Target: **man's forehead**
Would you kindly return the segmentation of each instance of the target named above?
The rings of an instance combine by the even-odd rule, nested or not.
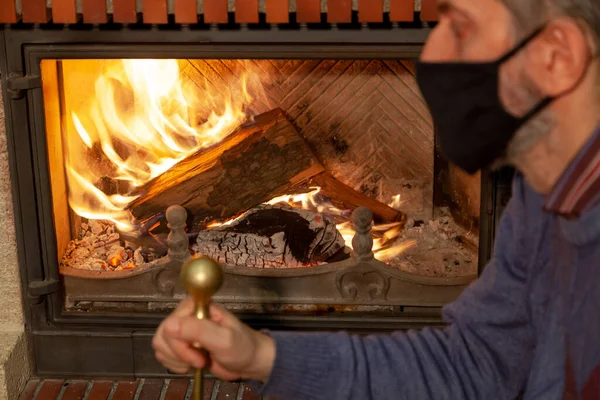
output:
[[[466,15],[474,17],[481,16],[485,16],[489,14],[499,7],[504,7],[500,0],[437,0],[437,5],[439,13],[447,13],[453,11],[459,12]]]

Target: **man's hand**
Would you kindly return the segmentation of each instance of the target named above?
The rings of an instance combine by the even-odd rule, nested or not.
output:
[[[157,360],[171,371],[178,373],[187,373],[191,367],[202,368],[207,366],[207,359],[197,350],[198,346],[208,352],[210,360],[207,367],[215,376],[226,380],[249,379],[265,381],[270,374],[275,358],[275,346],[273,341],[269,336],[253,330],[237,319],[230,313],[221,307],[212,304],[210,310],[211,320],[199,320],[193,316],[194,305],[190,298],[181,303],[175,311],[161,323],[153,339],[153,346]]]

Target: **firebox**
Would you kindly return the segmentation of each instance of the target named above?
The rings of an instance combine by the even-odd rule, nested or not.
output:
[[[2,73],[22,275],[31,349],[39,375],[108,376],[160,376],[169,374],[154,361],[150,344],[153,328],[186,295],[178,279],[180,267],[193,256],[207,255],[220,262],[225,272],[224,286],[214,298],[254,327],[274,329],[347,329],[362,333],[442,325],[439,310],[472,282],[489,256],[495,222],[508,195],[504,178],[486,173],[471,177],[444,161],[436,147],[435,128],[416,83],[414,62],[430,28],[418,20],[398,23],[382,12],[382,22],[365,25],[355,11],[346,24],[320,22],[301,24],[293,12],[289,23],[269,24],[258,10],[256,23],[239,24],[238,13],[217,25],[201,19],[189,26],[169,20],[153,25],[132,21],[64,25],[14,23],[2,30]]]

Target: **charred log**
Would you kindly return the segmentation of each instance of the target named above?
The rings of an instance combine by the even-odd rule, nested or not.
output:
[[[260,206],[248,212],[229,225],[199,233],[194,248],[195,252],[215,258],[217,261],[232,265],[260,268],[295,268],[309,266],[324,262],[344,251],[345,247],[344,240],[332,220],[319,213],[287,207]]]

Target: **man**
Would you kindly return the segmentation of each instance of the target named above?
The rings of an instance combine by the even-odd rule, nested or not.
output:
[[[600,43],[600,0],[439,0],[440,20],[425,46],[416,75],[435,122],[442,151],[453,162],[469,172],[492,165],[509,163],[519,170],[514,183],[514,194],[499,228],[493,259],[479,280],[466,289],[460,298],[443,311],[448,328],[366,337],[338,334],[257,333],[218,306],[212,307],[213,321],[198,321],[190,317],[192,305],[187,300],[159,327],[154,342],[157,358],[168,368],[179,373],[205,365],[205,359],[190,345],[197,342],[211,354],[211,372],[224,379],[251,379],[265,383],[262,392],[285,400],[334,399],[513,399],[523,392],[526,399],[600,399],[600,171],[600,67],[597,56]]]

